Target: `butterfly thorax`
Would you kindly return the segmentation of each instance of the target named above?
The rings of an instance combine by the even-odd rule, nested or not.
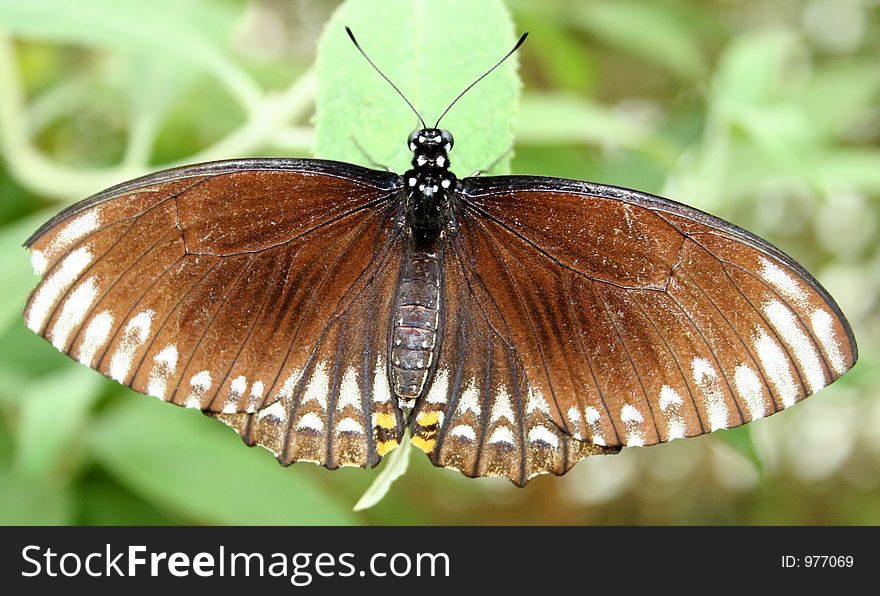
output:
[[[450,199],[453,195],[456,183],[456,177],[449,169],[448,153],[452,147],[453,142],[451,134],[447,131],[438,129],[421,129],[410,134],[408,146],[413,153],[412,169],[406,172],[404,176],[406,187],[406,222],[417,244],[431,244],[439,238],[449,221],[451,210]]]

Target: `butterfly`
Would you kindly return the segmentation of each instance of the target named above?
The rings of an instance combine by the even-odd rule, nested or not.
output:
[[[455,176],[449,168],[453,134],[425,122],[400,90],[366,57],[418,115],[422,126],[407,138],[413,165],[404,175],[331,160],[269,158],[219,161],[163,171],[115,186],[62,211],[27,240],[35,270],[42,278],[25,307],[25,324],[74,359],[142,393],[213,416],[237,430],[248,445],[264,445],[284,465],[306,460],[328,467],[376,465],[407,437],[437,465],[475,476],[502,476],[521,486],[538,473],[563,474],[582,458],[738,426],[785,409],[837,379],[855,363],[858,349],[850,327],[833,298],[806,270],[776,247],[737,226],[687,206],[638,191],[584,181],[535,176]],[[526,36],[463,94],[518,48]]]

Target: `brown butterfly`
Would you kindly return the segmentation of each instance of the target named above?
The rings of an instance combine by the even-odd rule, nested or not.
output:
[[[326,466],[374,466],[403,440],[405,426],[433,463],[474,476],[497,475],[522,485],[539,473],[563,474],[582,458],[738,426],[786,408],[837,379],[856,362],[857,350],[851,329],[834,300],[800,265],[769,243],[729,223],[682,204],[632,190],[575,180],[526,176],[456,178],[448,169],[452,134],[423,124],[409,136],[413,167],[403,175],[344,163],[312,159],[248,159],[216,162],[163,171],[114,187],[66,209],[27,240],[35,270],[43,277],[24,311],[27,325],[69,356],[140,392],[214,416],[236,429],[247,444],[268,447],[283,465],[306,460]]]

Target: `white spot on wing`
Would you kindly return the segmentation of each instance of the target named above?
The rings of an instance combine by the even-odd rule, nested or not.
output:
[[[54,272],[41,283],[28,310],[27,325],[30,329],[38,333],[42,331],[51,310],[63,294],[76,280],[92,260],[92,254],[86,246],[69,253],[60,264]]]
[[[168,378],[175,373],[178,360],[178,350],[174,344],[165,347],[153,357],[154,364],[150,371],[147,389],[148,394],[164,400],[167,382]]]
[[[353,408],[358,412],[362,411],[361,400],[361,392],[357,380],[357,374],[353,367],[348,367],[345,372],[341,381],[339,397],[337,404],[337,410],[343,410],[347,405]]]
[[[591,430],[592,435],[590,439],[592,443],[602,446],[606,445],[600,422],[600,413],[594,406],[589,406],[585,408],[585,419]]]
[[[38,275],[42,276],[45,272],[48,266],[48,262],[43,252],[38,250],[33,250],[31,256],[31,264],[34,272]]]
[[[388,381],[385,367],[381,356],[378,356],[374,374],[373,385],[373,403],[388,403],[391,399],[391,390]]]
[[[504,443],[514,446],[515,442],[513,434],[510,428],[506,426],[498,426],[489,439],[489,444]]]
[[[246,390],[247,384],[247,380],[245,376],[241,375],[231,381],[230,388],[231,394],[237,398],[242,396]]]
[[[326,372],[326,364],[322,362],[315,366],[313,373],[307,384],[301,403],[305,404],[311,401],[316,401],[322,409],[326,410],[327,404],[327,394],[329,390],[329,378]]]
[[[685,426],[683,418],[680,411],[680,407],[683,403],[683,399],[671,386],[662,385],[659,395],[659,402],[660,408],[666,417],[667,423],[667,440],[671,440],[685,437]]]
[[[345,417],[337,423],[336,430],[337,433],[346,432],[350,432],[364,435],[364,429],[360,422],[350,417]]]
[[[574,431],[572,435],[575,439],[582,440],[583,436],[581,432],[581,414],[579,410],[575,407],[568,408],[567,414],[569,421],[573,427]]]
[[[789,361],[780,347],[763,329],[758,327],[755,332],[754,347],[765,373],[782,401],[784,407],[789,407],[796,402],[799,392],[789,368]]]
[[[277,401],[258,411],[256,417],[258,421],[271,416],[281,423],[285,420],[287,413],[283,403],[281,401]]]
[[[91,307],[97,295],[96,279],[93,275],[81,284],[68,296],[54,325],[51,333],[53,345],[59,350],[64,351],[71,333],[76,327],[80,325]]]
[[[478,399],[479,397],[475,382],[472,378],[461,396],[458,404],[457,411],[458,414],[463,414],[469,410],[478,416],[481,414],[481,408]]]
[[[318,432],[322,432],[324,427],[323,421],[321,419],[315,412],[309,412],[303,415],[297,424],[297,429],[310,429]]]
[[[729,414],[719,382],[718,374],[712,364],[705,358],[698,357],[693,359],[691,369],[693,380],[700,389],[702,393],[710,427],[712,431],[729,427]]]
[[[528,431],[528,438],[530,443],[543,443],[555,449],[559,447],[559,442],[557,436],[555,435],[543,425],[535,425]]]
[[[110,377],[123,384],[129,373],[136,352],[149,336],[154,310],[148,309],[139,313],[128,322],[125,328],[123,336],[112,355],[109,367]]]
[[[452,428],[450,432],[450,436],[455,437],[461,437],[469,440],[474,441],[476,437],[474,430],[470,425],[461,424],[456,426]]]
[[[445,369],[441,369],[437,371],[427,396],[427,403],[444,404],[447,402],[448,383],[449,377],[449,371]]]
[[[191,377],[190,384],[192,391],[185,401],[183,406],[190,408],[201,408],[201,400],[204,395],[210,388],[212,384],[211,373],[207,370],[202,370]]]
[[[91,367],[95,356],[98,350],[103,347],[108,340],[113,323],[114,318],[109,311],[104,311],[94,316],[83,334],[83,339],[79,348],[78,360],[83,364]]]
[[[55,258],[60,253],[64,251],[78,240],[85,236],[99,227],[100,223],[99,209],[92,209],[69,222],[65,227],[61,229],[48,246],[46,250],[49,259]]]
[[[246,413],[253,413],[257,410],[257,406],[260,405],[265,391],[265,387],[262,381],[257,380],[252,385],[249,394],[248,403],[246,407]]]
[[[640,426],[644,420],[642,415],[632,404],[625,404],[621,409],[620,418],[626,427],[626,446],[640,446],[644,445],[644,440]]]
[[[752,420],[762,418],[765,414],[765,405],[762,393],[762,383],[755,371],[750,367],[746,365],[740,365],[735,368],[734,383],[737,392],[745,403],[748,409]]]
[[[244,394],[247,388],[247,379],[244,375],[240,375],[231,381],[230,386],[230,393],[226,400],[222,409],[222,413],[236,413],[240,399]]]
[[[510,398],[504,386],[499,385],[496,392],[494,404],[493,404],[490,417],[490,424],[502,418],[506,418],[509,422],[515,422],[514,414],[511,405]]]
[[[278,394],[281,399],[290,399],[302,373],[299,369],[294,369],[291,373],[285,380]],[[262,382],[260,384],[261,388],[258,395],[254,396],[258,398],[263,396]]]
[[[527,414],[537,410],[549,416],[550,412],[549,405],[539,389],[529,386],[528,391],[528,399],[526,408]]]
[[[811,315],[811,325],[814,333],[818,339],[833,371],[838,375],[842,374],[848,369],[839,343],[836,338],[833,324],[833,320],[830,314],[825,311],[817,308]]]
[[[826,385],[825,371],[813,344],[806,334],[800,328],[793,312],[781,302],[774,299],[763,304],[763,309],[769,320],[787,346],[792,350],[804,374],[810,391],[814,392]]]
[[[782,295],[793,302],[802,307],[808,304],[807,294],[797,281],[777,265],[762,257],[760,275],[768,282]]]

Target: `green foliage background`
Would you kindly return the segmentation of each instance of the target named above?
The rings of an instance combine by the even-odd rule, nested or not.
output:
[[[350,0],[333,16],[337,2],[258,0],[0,0],[0,522],[72,524],[286,523],[299,524],[618,523],[877,524],[880,515],[880,12],[870,0],[602,0],[566,1]],[[310,155],[366,162],[350,139],[354,134],[370,157],[399,171],[407,165],[404,142],[416,119],[347,43],[345,23],[431,122],[454,95],[510,47],[520,30],[532,33],[518,56],[523,95],[513,61],[473,90],[443,122],[457,137],[452,161],[459,176],[487,165],[515,143],[512,171],[589,179],[659,193],[722,216],[771,240],[805,265],[834,295],[854,326],[862,354],[856,370],[798,407],[743,428],[583,462],[563,478],[541,477],[522,490],[495,479],[472,480],[434,467],[414,453],[410,468],[376,507],[357,513],[351,508],[379,471],[325,470],[305,463],[282,469],[265,450],[245,448],[236,435],[211,419],[133,393],[72,362],[23,327],[19,314],[35,280],[21,243],[39,224],[65,205],[113,184],[160,167],[244,155]]]

